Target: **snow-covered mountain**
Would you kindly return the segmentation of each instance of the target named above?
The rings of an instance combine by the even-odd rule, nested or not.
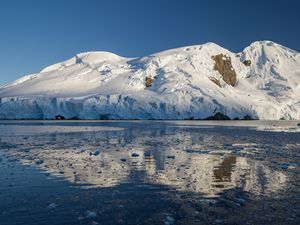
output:
[[[141,58],[126,58],[107,52],[93,52],[81,53],[66,61],[49,66],[38,73],[26,76],[0,88],[0,119],[51,119],[59,115],[66,118],[98,119],[204,119],[219,112],[232,118],[242,118],[246,116],[258,119],[300,119],[300,53],[270,41],[260,41],[252,44],[239,53],[233,53],[213,43],[179,48],[165,51]]]

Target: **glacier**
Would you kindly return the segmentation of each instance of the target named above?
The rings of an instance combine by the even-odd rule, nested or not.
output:
[[[298,52],[271,41],[256,41],[241,52],[235,53],[213,43],[178,48],[165,51],[139,58],[126,58],[107,52],[92,52],[80,53],[68,60],[47,67],[38,73],[25,76],[15,81],[0,87],[0,119],[53,119],[58,116],[69,119],[204,119],[219,113],[226,115],[232,119],[250,118],[264,120],[277,120],[281,119],[294,120],[300,120],[300,56]]]

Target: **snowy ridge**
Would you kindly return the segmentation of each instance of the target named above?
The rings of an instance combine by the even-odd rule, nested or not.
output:
[[[11,83],[0,87],[0,119],[51,119],[58,115],[68,118],[93,119],[204,119],[219,112],[232,118],[237,118],[241,119],[247,116],[257,119],[277,120],[282,119],[300,119],[300,53],[270,41],[259,41],[252,44],[239,53],[233,53],[213,43],[179,48],[165,51],[141,58],[126,58],[107,52],[88,52],[79,54],[69,60],[46,67],[39,73],[26,76]]]

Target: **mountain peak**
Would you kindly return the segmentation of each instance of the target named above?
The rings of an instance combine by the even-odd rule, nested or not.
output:
[[[211,42],[200,45],[188,46],[164,51],[140,58],[129,59],[107,52],[86,52],[78,54],[67,60],[47,67],[39,73],[23,77],[18,80],[0,88],[0,118],[54,118],[59,115],[69,118],[97,119],[101,118],[118,119],[201,119],[212,116],[218,112],[233,118],[281,119],[300,119],[300,58],[298,53],[271,41],[259,41],[253,43],[241,53],[234,53],[216,44]],[[231,75],[235,79],[231,82],[227,82]]]
[[[280,49],[284,49],[282,50],[291,52],[295,53],[299,53],[298,52],[282,45],[272,41],[266,40],[262,40],[264,41],[257,41],[253,42],[250,46],[246,47],[247,50],[247,48],[258,49],[267,48]]]
[[[86,52],[80,53],[75,56],[77,59],[81,59],[83,61],[87,63],[97,63],[105,61],[117,61],[122,59],[124,58],[120,56],[110,52],[102,51],[89,51],[91,52]]]

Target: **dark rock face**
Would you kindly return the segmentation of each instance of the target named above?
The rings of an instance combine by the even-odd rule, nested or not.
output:
[[[145,83],[146,87],[151,87],[154,80],[152,77],[146,77],[145,79]]]
[[[61,115],[58,115],[54,117],[56,118],[54,119],[59,120],[65,120],[65,117]]]
[[[251,64],[251,60],[244,60],[243,64],[246,66],[250,66]]]
[[[219,54],[219,55],[212,56],[212,58],[214,61],[214,70],[218,71],[222,76],[224,81],[228,84],[232,86],[235,86],[236,82],[236,73],[233,67],[231,62],[231,58],[223,54]]]
[[[231,120],[231,118],[226,115],[223,114],[219,112],[218,112],[212,116],[206,118],[205,120]]]
[[[216,78],[212,77],[209,77],[210,80],[214,83],[220,87],[221,87],[220,81]]]
[[[244,116],[243,120],[253,120],[253,118],[251,116],[247,115],[245,116]]]

